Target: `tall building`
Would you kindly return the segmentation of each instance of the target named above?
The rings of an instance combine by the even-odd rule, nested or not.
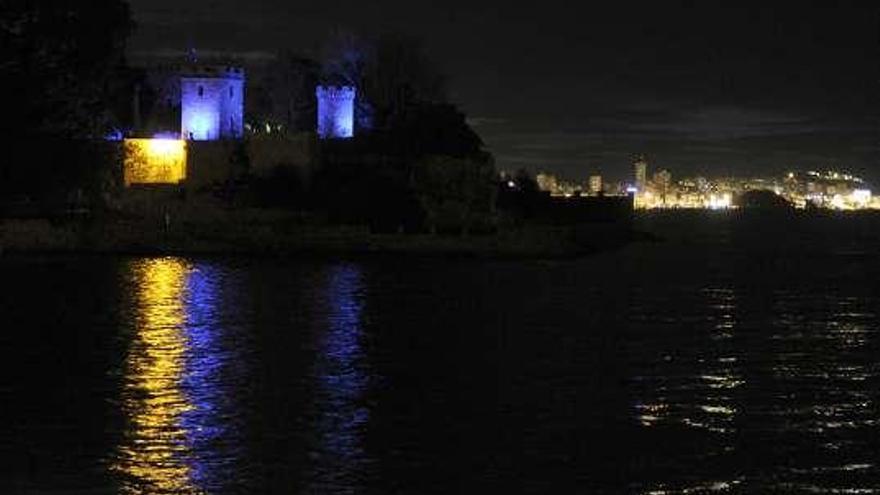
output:
[[[603,186],[602,179],[601,175],[591,175],[589,178],[589,191],[591,195],[597,195],[601,194],[603,190]]]
[[[536,175],[536,181],[538,186],[541,191],[545,191],[555,193],[558,187],[558,183],[557,178],[553,175],[541,172]]]
[[[243,132],[245,75],[241,68],[218,66],[192,66],[181,74],[181,139],[201,141],[242,138]]]
[[[672,175],[668,170],[663,169],[654,174],[653,180],[653,184],[657,192],[660,196],[661,200],[664,205],[667,203],[667,196],[671,193]]]
[[[644,157],[645,156],[640,155],[635,158],[633,163],[635,179],[635,186],[639,192],[644,192],[647,185],[647,162]]]
[[[327,139],[351,138],[354,134],[354,104],[357,90],[351,86],[318,86],[316,90],[317,104],[317,132],[320,138]]]

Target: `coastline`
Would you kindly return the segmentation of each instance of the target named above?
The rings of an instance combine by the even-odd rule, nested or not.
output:
[[[491,259],[571,259],[620,248],[630,243],[655,238],[649,234],[635,232],[626,224],[584,224],[560,226],[529,224],[488,234],[452,235],[424,234],[372,234],[367,227],[308,225],[299,224],[293,216],[239,213],[226,214],[218,221],[179,221],[165,226],[159,219],[111,219],[50,220],[44,218],[0,220],[0,254],[28,254],[150,255],[154,256],[183,255],[309,256],[314,257],[407,256]]]

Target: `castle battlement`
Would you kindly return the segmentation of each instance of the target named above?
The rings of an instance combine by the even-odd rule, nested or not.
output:
[[[215,78],[243,80],[245,76],[243,68],[230,66],[218,65],[191,65],[184,68],[181,72],[181,78]]]
[[[325,98],[335,100],[353,100],[356,95],[356,89],[351,86],[318,86],[316,89],[316,96],[320,99]]]

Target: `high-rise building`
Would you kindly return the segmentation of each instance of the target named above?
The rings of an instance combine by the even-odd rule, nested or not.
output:
[[[668,170],[663,169],[654,174],[653,181],[653,185],[660,197],[663,204],[667,204],[667,196],[671,193],[672,175]]]
[[[536,179],[537,184],[540,190],[555,193],[558,187],[558,182],[557,178],[553,175],[541,172],[537,174]]]
[[[635,186],[639,192],[644,192],[647,185],[647,162],[644,157],[645,156],[640,155],[635,158],[633,163],[635,179]]]
[[[602,179],[601,175],[591,175],[589,178],[589,191],[591,195],[598,195],[602,193],[603,189]]]

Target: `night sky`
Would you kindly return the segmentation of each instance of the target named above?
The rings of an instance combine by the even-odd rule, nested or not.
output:
[[[880,7],[864,7],[865,2],[804,2],[785,7],[749,6],[748,2],[566,2],[546,0],[525,5],[454,0],[429,4],[398,0],[372,2],[252,0],[131,0],[138,28],[130,43],[132,53],[181,51],[191,47],[235,53],[243,57],[260,57],[287,48],[313,54],[332,29],[342,28],[368,35],[391,31],[422,36],[430,56],[449,79],[451,99],[463,109],[496,158],[498,169],[547,170],[578,181],[597,171],[612,179],[629,178],[631,154],[646,153],[653,167],[667,167],[676,175],[776,174],[791,168],[807,169],[840,166],[880,182],[878,135]]]

